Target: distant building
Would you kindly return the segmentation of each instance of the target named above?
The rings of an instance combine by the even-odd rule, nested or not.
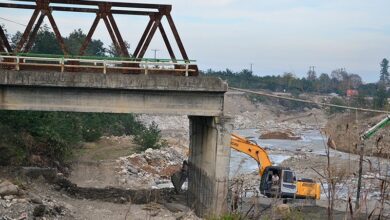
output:
[[[348,97],[358,96],[359,94],[359,92],[358,91],[353,89],[349,89],[349,91],[348,89],[346,93]]]

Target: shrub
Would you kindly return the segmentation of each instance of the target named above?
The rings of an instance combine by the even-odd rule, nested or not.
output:
[[[149,148],[155,149],[159,149],[167,144],[163,141],[161,141],[161,132],[158,128],[157,124],[153,122],[148,128],[143,129],[135,135],[134,139],[135,143],[139,146],[138,151],[143,151]]]
[[[340,98],[334,97],[330,100],[330,104],[337,105],[345,105],[345,102]],[[343,108],[335,107],[329,107],[328,113],[331,114],[344,112],[344,109]]]

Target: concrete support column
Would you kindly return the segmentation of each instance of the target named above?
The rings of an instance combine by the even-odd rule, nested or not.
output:
[[[230,161],[230,144],[231,134],[233,127],[228,117],[213,117],[189,116],[190,122],[190,149],[189,162],[188,205],[194,208],[198,216],[207,216],[218,215],[228,212],[227,200],[228,192],[229,165]]]

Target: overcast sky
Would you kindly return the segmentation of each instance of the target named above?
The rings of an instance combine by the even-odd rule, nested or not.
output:
[[[347,71],[361,75],[365,82],[377,81],[379,73],[379,63],[384,58],[390,58],[390,0],[384,0],[244,0],[140,0],[136,2],[173,4],[172,14],[186,49],[191,59],[196,59],[201,69],[224,69],[228,68],[237,71],[249,67],[252,62],[254,73],[261,75],[281,74],[285,72],[291,72],[300,77],[305,75],[310,66],[315,66],[317,73],[329,73],[335,69],[345,67]],[[116,16],[117,22],[123,36],[131,45],[131,51],[133,51],[148,21],[147,17],[121,16]],[[55,12],[55,18],[62,33],[66,35],[76,28],[81,28],[87,32],[95,16],[75,13],[63,13]],[[26,24],[33,11],[27,10],[12,10],[0,8],[0,17],[9,19]],[[151,44],[150,49],[159,49],[158,57],[165,58],[169,57],[158,33]],[[111,41],[102,21],[93,38],[99,38],[108,45]],[[25,27],[0,20],[12,33]],[[145,56],[153,58],[153,52],[149,50]],[[168,30],[168,24],[164,19],[163,23]]]

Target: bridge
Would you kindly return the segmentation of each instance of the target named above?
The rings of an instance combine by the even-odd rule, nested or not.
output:
[[[198,69],[193,60],[189,60],[170,13],[172,6],[166,5],[66,0],[14,0],[18,3],[0,3],[0,7],[34,10],[33,14],[20,41],[15,48],[11,47],[0,26],[0,97],[0,109],[7,110],[90,112],[126,113],[175,114],[188,115],[190,122],[190,140],[188,206],[195,208],[196,213],[201,216],[222,214],[228,210],[228,180],[230,156],[230,134],[232,130],[230,119],[224,115],[224,95],[229,87],[221,79],[198,76]],[[96,18],[78,54],[74,55],[68,54],[57,25],[51,13],[53,11],[96,13]],[[112,14],[148,16],[150,20],[138,45],[132,55],[128,52]],[[118,58],[96,57],[84,57],[83,52],[91,39],[97,24],[102,18],[114,43],[121,52],[122,56]],[[44,17],[48,17],[63,51],[62,55],[46,55],[29,53],[35,37]],[[153,36],[158,28],[161,32],[171,58],[166,60],[147,59],[143,57]],[[161,22],[162,17],[166,17],[182,55],[182,60],[176,59]]]

